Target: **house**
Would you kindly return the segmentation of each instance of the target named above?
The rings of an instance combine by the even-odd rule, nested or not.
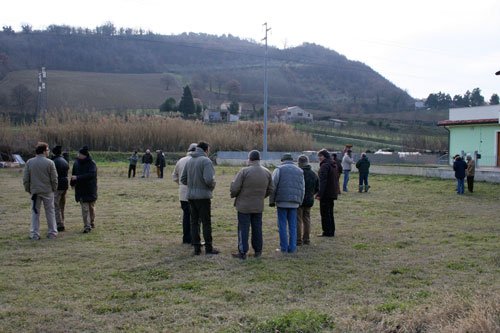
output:
[[[230,104],[231,103],[225,102],[220,105],[220,110],[205,110],[203,114],[203,118],[204,122],[235,122],[239,121],[239,114],[235,115],[230,114],[230,113],[228,109]],[[241,105],[239,111],[240,113],[241,111]]]
[[[334,128],[340,128],[345,126],[349,123],[348,122],[343,120],[338,119],[334,119],[333,118],[329,119],[329,120],[331,124],[332,124]]]
[[[459,108],[449,109],[449,120],[438,121],[438,125],[446,128],[449,132],[449,155],[451,157],[457,154],[461,155],[470,154],[477,160],[477,164],[483,167],[500,167],[500,105],[490,105],[486,106]],[[453,162],[450,157],[450,164]]]
[[[279,110],[277,110],[271,113],[271,120],[278,122],[313,122],[313,115],[310,113],[297,106],[289,107]]]

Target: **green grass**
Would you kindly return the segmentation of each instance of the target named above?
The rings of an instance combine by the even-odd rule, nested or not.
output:
[[[99,163],[99,198],[96,205],[97,227],[91,234],[84,234],[79,207],[74,201],[72,191],[68,191],[66,231],[56,240],[28,241],[30,214],[29,194],[23,192],[20,171],[0,169],[0,326],[2,332],[263,332],[420,332],[456,331],[457,327],[469,327],[476,332],[499,331],[500,259],[498,212],[500,184],[477,183],[474,195],[456,196],[453,181],[403,176],[370,175],[371,191],[357,194],[355,180],[351,180],[351,192],[342,194],[335,204],[337,231],[335,239],[313,237],[321,231],[318,204],[312,208],[312,245],[300,247],[296,255],[281,255],[275,251],[278,245],[275,209],[267,207],[264,214],[264,251],[261,259],[236,260],[229,255],[237,249],[236,214],[229,195],[229,184],[239,168],[217,166],[217,186],[212,203],[214,245],[223,253],[218,256],[191,256],[191,247],[181,244],[181,212],[176,185],[168,179],[173,166],[166,167],[166,179],[126,179],[127,163]],[[42,216],[41,231],[47,230]]]

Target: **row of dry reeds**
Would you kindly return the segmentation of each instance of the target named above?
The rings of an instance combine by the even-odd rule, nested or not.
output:
[[[211,144],[212,151],[224,150],[245,151],[261,148],[263,139],[263,124],[256,122],[241,122],[233,124],[205,124],[199,121],[190,121],[177,118],[170,118],[161,116],[111,115],[104,115],[97,113],[85,113],[79,114],[66,111],[49,115],[44,124],[26,124],[14,127],[7,119],[0,120],[0,144],[9,146],[14,150],[31,150],[38,141],[45,141],[51,145],[59,144],[70,149],[75,149],[87,144],[93,151],[123,151],[142,150],[149,148],[172,152],[183,151],[193,142],[205,141]],[[268,143],[270,151],[297,151],[311,149],[313,140],[310,135],[294,131],[292,127],[285,124],[272,124],[268,125]]]

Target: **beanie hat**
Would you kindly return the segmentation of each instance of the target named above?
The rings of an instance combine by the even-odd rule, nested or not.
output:
[[[260,152],[257,150],[253,150],[251,151],[250,151],[248,155],[248,159],[249,161],[253,161],[260,160]]]
[[[87,156],[89,156],[89,150],[88,146],[83,146],[79,151],[80,154]]]
[[[281,159],[281,161],[285,161],[290,160],[288,161],[293,161],[293,158],[291,154],[290,153],[287,153],[283,154],[283,155]]]
[[[60,145],[56,145],[52,150],[53,154],[56,155],[61,155],[62,151],[62,146]]]
[[[307,156],[305,155],[300,155],[298,159],[298,166],[300,167],[304,167],[308,165],[309,164],[309,160]]]

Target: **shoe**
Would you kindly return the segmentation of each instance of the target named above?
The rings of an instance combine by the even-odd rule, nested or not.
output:
[[[36,235],[32,235],[34,236],[30,236],[31,241],[32,240],[36,240],[34,241],[39,240],[40,240],[40,236]]]
[[[62,232],[65,231],[65,226],[63,225],[59,226],[57,226],[57,230],[58,232]]]
[[[255,252],[254,254],[254,258],[258,258],[261,257],[262,253],[263,252]]]
[[[201,255],[201,250],[194,250],[193,254],[194,256],[198,256]]]
[[[90,225],[92,230],[93,228],[94,230],[95,226],[94,221],[93,223],[92,221]]]
[[[85,227],[83,231],[83,233],[90,233],[92,229],[89,227]]]
[[[214,248],[210,249],[212,250],[206,250],[205,253],[207,255],[216,255],[220,253],[220,251],[218,249]]]
[[[237,252],[239,253],[233,253],[231,254],[233,258],[237,258],[243,260],[247,259],[246,258],[246,254],[242,253]]]
[[[57,235],[53,234],[50,234],[46,236],[48,237],[46,238],[51,239],[57,239]]]
[[[310,240],[304,240],[303,243],[305,245],[310,245]]]

